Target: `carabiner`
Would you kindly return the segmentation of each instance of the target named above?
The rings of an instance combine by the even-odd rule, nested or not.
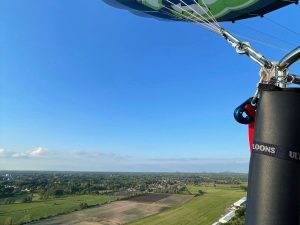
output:
[[[256,109],[256,104],[254,105],[252,104],[253,98],[254,97],[251,97],[235,109],[234,113],[234,117],[236,121],[242,124],[249,124],[255,120],[255,113],[253,113]]]

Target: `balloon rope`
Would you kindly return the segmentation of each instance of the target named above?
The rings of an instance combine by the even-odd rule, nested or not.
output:
[[[197,17],[198,19],[198,16],[202,18],[202,20],[209,24],[214,25],[213,23],[212,23],[202,15],[196,10],[182,0],[178,0],[185,5],[193,12],[198,15]],[[205,10],[206,12],[205,8],[204,8],[198,4],[198,5],[202,11],[206,13]]]
[[[190,12],[176,4],[168,0],[165,0],[170,3],[173,8],[174,9],[164,6],[168,11],[173,12],[173,14],[165,11],[163,13],[170,16],[175,16],[179,19],[184,20],[191,23],[199,25],[211,31],[221,34],[221,31],[222,27],[217,23],[215,23],[211,22],[198,12],[194,9],[181,0],[179,1],[182,3],[190,9],[193,13]],[[232,33],[239,37],[248,39],[249,40],[268,47],[286,52],[288,52],[288,50],[269,43],[264,42],[260,40],[254,39],[244,35],[242,35],[238,33]],[[194,2],[202,9],[202,11],[206,12],[205,8],[197,3],[198,2]],[[191,16],[188,16],[177,11],[176,8],[190,15]],[[213,22],[215,19],[214,17],[210,16],[206,13]],[[207,6],[206,5],[207,12],[210,12]]]
[[[177,5],[169,0],[165,0],[170,3],[173,9],[165,6],[164,7],[169,11],[174,13],[168,13],[170,12],[163,11],[164,14],[171,16],[175,16],[179,19],[199,25],[211,31],[221,34],[222,27],[220,26],[216,20],[211,13],[209,9],[204,2],[202,3],[206,6],[204,7],[202,6],[194,0],[193,0],[200,8],[203,12],[205,12],[211,21],[215,21],[217,22],[211,22],[197,11],[182,0],[179,1],[182,3],[190,9],[193,13],[192,13],[178,5]],[[288,50],[269,43],[264,42],[260,40],[254,39],[238,33],[235,33],[235,35],[249,40],[268,47],[286,52],[288,52]],[[186,13],[191,16],[188,16],[185,14],[179,12],[175,9],[180,9],[181,11]],[[210,13],[211,15],[207,14]]]
[[[198,25],[202,28],[205,29],[205,28],[209,30],[207,31],[211,31],[215,33],[216,31],[213,29],[204,25],[203,23],[199,23],[198,21],[191,19],[191,18],[184,15],[178,16],[175,15],[166,11],[162,11],[164,14],[169,16],[172,17],[176,16],[178,19],[183,20],[194,25]],[[171,11],[173,10],[165,6],[163,7],[167,9],[167,10]]]
[[[202,26],[200,27],[208,28],[206,29],[210,30],[214,32],[217,32],[214,27],[210,26],[209,26],[206,24],[202,22],[200,23],[197,17],[196,17],[192,15],[192,16],[196,18],[197,20],[194,19],[183,14],[181,14],[175,10],[175,13],[176,14],[172,13],[174,14],[168,13],[171,14],[173,17],[174,15],[181,20],[182,20],[183,17],[186,21]],[[174,11],[174,9],[172,9],[168,7],[165,6],[163,7],[170,11]],[[184,9],[183,11],[185,11]]]
[[[265,19],[282,28],[298,36],[300,36],[300,33],[293,30],[276,21],[266,17],[264,17]]]
[[[214,23],[217,27],[219,27],[220,30],[221,28],[221,27],[216,19],[212,13],[207,5],[204,1],[205,0],[201,0],[202,2],[202,3],[204,6],[205,9],[207,10],[206,14]],[[198,6],[203,8],[204,7],[203,6],[201,6],[197,0],[193,0]]]
[[[192,18],[187,16],[183,14],[177,15],[169,13],[168,13],[164,11],[164,14],[169,15],[173,17],[175,16],[180,20],[184,20],[191,23],[195,25],[198,25],[203,28],[207,28],[206,29],[215,33],[219,33],[218,32],[215,28],[211,28],[213,27],[207,25],[202,22],[197,21],[199,20],[192,19]],[[169,11],[173,11],[175,10],[168,7],[164,6],[163,7]],[[179,14],[178,12],[177,14]]]
[[[171,9],[165,6],[164,7],[171,11],[176,11],[176,13],[179,14],[181,15],[176,17],[178,17],[183,17],[189,20],[199,24],[200,25],[212,30],[217,33],[220,33],[220,31],[218,27],[213,24],[202,19],[198,17],[192,13],[191,13],[185,9],[179,6],[168,0],[165,1],[169,2],[174,9]],[[177,9],[176,8],[181,10],[182,11],[197,19],[193,19],[181,13],[181,14],[175,10]],[[192,10],[192,11],[198,13],[194,10]],[[200,23],[201,22],[203,23]]]
[[[247,36],[243,35],[239,33],[232,32],[230,32],[236,36],[247,39],[249,40],[265,46],[275,49],[280,50],[284,52],[290,52],[290,50],[283,48],[281,48],[275,45],[273,45],[269,43],[264,42],[260,40],[254,39]]]
[[[244,24],[239,24],[240,26],[245,27],[246,27],[251,30],[261,34],[265,36],[267,36],[272,39],[279,41],[287,45],[289,45],[293,47],[297,47],[299,45],[294,43],[293,43],[280,38],[281,37],[278,37],[274,35],[268,33],[257,29],[251,26]]]

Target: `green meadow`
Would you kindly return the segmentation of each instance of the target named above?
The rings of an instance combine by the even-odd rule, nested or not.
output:
[[[35,200],[30,203],[19,203],[4,205],[0,205],[0,224],[10,224],[10,220],[12,219],[13,224],[18,224],[23,223],[34,220],[38,220],[42,218],[47,218],[53,216],[70,212],[81,209],[82,207],[105,204],[114,201],[120,198],[115,196],[101,195],[79,195],[77,196],[71,196],[59,198],[55,198],[46,200]]]
[[[225,209],[233,203],[246,195],[246,192],[238,186],[227,185],[205,186],[197,186],[189,185],[188,188],[192,194],[197,194],[199,189],[206,193],[201,196],[195,197],[191,200],[183,205],[175,208],[170,209],[158,214],[141,219],[129,224],[132,225],[198,225],[209,225],[218,220],[222,214],[225,214]]]

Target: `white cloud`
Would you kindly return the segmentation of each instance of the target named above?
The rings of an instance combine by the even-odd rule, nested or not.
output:
[[[12,151],[0,149],[0,169],[27,170],[65,170],[88,171],[107,171],[142,172],[173,172],[177,171],[182,172],[201,172],[205,171],[214,172],[232,171],[237,172],[246,172],[248,168],[249,157],[231,158],[226,158],[222,157],[218,158],[192,157],[178,157],[170,158],[156,157],[158,158],[121,155],[112,152],[98,151],[84,151],[64,150],[66,151],[50,150],[42,147],[38,147],[28,151]]]
[[[123,159],[128,160],[129,158],[129,156],[123,156],[113,153],[109,152],[93,151],[69,151],[68,153],[68,157],[70,158],[74,157],[75,158],[95,160],[121,160]]]
[[[39,148],[34,149],[29,152],[28,153],[29,156],[34,156],[32,157],[38,156],[45,155],[43,154],[47,153],[48,150],[47,149],[42,147],[37,147]]]
[[[5,156],[6,152],[4,149],[0,148],[0,156]]]
[[[13,152],[15,153],[11,153],[11,157],[17,158],[21,157],[25,157],[28,155],[26,153],[22,152]]]
[[[6,153],[10,153],[6,155],[13,157],[13,158],[30,157],[36,157],[41,156],[47,153],[49,151],[45,148],[41,147],[37,147],[37,148],[27,151],[23,152],[8,152]],[[1,155],[1,151],[0,153]]]

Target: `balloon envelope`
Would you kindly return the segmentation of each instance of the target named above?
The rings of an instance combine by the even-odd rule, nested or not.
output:
[[[184,18],[190,17],[196,20],[196,17],[200,18],[199,14],[205,17],[207,16],[205,12],[205,7],[201,7],[203,4],[202,0],[102,0],[108,4],[118,8],[126,9],[131,12],[140,16],[171,20],[184,20]],[[292,1],[274,0],[204,0],[204,2],[208,7],[213,16],[219,21],[233,21],[263,15],[292,3]],[[195,17],[191,17],[192,13]],[[188,11],[188,13],[184,11]]]

